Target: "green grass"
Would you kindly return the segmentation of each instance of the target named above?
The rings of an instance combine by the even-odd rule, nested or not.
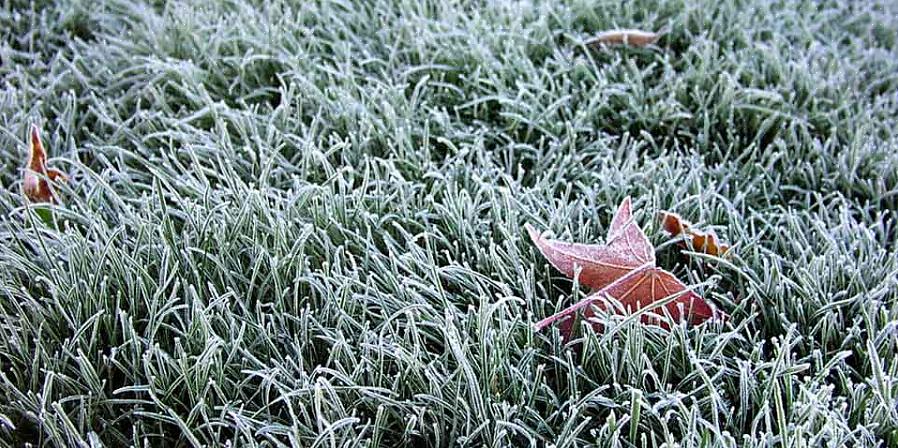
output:
[[[54,446],[579,446],[896,446],[898,442],[898,58],[898,3],[817,1],[428,1],[62,1],[0,1],[0,309],[0,442]],[[525,236],[525,222],[578,242],[600,242],[620,199],[633,195],[639,221],[657,246],[659,261],[732,316],[730,322],[664,330],[608,316],[611,338],[579,330],[576,347],[565,347],[556,330],[534,334],[531,324],[577,301],[587,293],[553,270]],[[27,129],[32,121],[41,124],[54,164],[73,175],[54,211],[60,227],[41,225],[19,192]],[[662,208],[676,211],[737,245],[732,263],[702,263],[664,242],[654,214]],[[670,30],[655,48],[589,52],[582,41],[614,26]]]

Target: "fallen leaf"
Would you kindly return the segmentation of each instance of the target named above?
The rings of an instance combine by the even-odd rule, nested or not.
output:
[[[640,320],[645,323],[656,323],[666,328],[666,322],[656,317],[663,307],[674,321],[686,321],[696,324],[715,316],[723,315],[669,272],[656,266],[654,249],[642,230],[632,218],[632,204],[629,196],[621,204],[611,223],[606,244],[588,245],[545,239],[530,225],[525,226],[538,249],[554,267],[567,276],[572,278],[579,272],[579,282],[597,290],[578,303],[537,323],[535,327],[537,331],[561,320],[561,330],[566,339],[570,337],[575,314],[581,311],[585,319],[594,316],[594,307],[609,311],[609,298],[613,298],[624,307],[612,311],[626,313],[645,311]],[[596,330],[602,329],[594,324]]]
[[[662,224],[662,228],[667,232],[673,235],[679,235],[685,232],[690,224],[681,218],[679,214],[664,211],[660,212]]]
[[[37,203],[50,203],[55,202],[55,198],[48,180],[60,180],[64,181],[68,180],[68,176],[62,172],[58,170],[46,167],[46,163],[47,155],[42,143],[39,129],[36,125],[32,125],[30,132],[28,161],[25,169],[22,188],[25,195],[30,201]]]
[[[621,204],[611,223],[606,244],[596,244],[590,245],[564,242],[546,239],[529,224],[524,225],[531,238],[550,263],[567,277],[574,278],[576,270],[581,270],[578,279],[581,284],[597,289],[602,288],[636,268],[645,264],[655,262],[654,250],[644,233],[632,218],[631,201],[628,196]]]
[[[652,265],[645,265],[632,271],[606,287],[591,294],[576,304],[537,323],[534,328],[538,331],[560,320],[560,330],[565,339],[569,339],[573,329],[574,316],[578,311],[582,311],[582,318],[589,319],[595,315],[595,309],[610,310],[623,314],[628,314],[639,311],[648,311],[640,316],[640,321],[645,324],[655,324],[668,329],[668,324],[658,316],[664,308],[675,322],[682,321],[697,324],[713,317],[722,315],[699,295],[691,290],[670,272]],[[622,305],[623,309],[611,308],[613,302],[608,299],[613,298]],[[592,323],[594,330],[602,331],[601,324]]]
[[[684,236],[681,245],[688,248],[687,241],[691,244],[691,249],[711,255],[721,257],[727,255],[730,249],[729,245],[722,243],[717,235],[713,230],[701,231],[694,228],[692,224],[684,219],[678,214],[670,212],[661,211],[662,228],[672,236]]]
[[[635,29],[619,29],[615,30],[611,30],[600,33],[586,43],[587,46],[612,45],[612,44],[625,45],[636,47],[644,47],[654,43],[660,38],[662,34]]]

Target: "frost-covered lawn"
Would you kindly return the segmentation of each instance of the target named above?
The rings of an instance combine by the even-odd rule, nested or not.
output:
[[[55,446],[564,446],[886,446],[898,444],[898,245],[898,4],[894,1],[476,1],[74,1],[8,0],[0,5],[0,442]],[[602,335],[579,328],[573,346],[565,346],[555,327],[534,333],[533,324],[581,299],[588,292],[552,268],[527,237],[525,222],[567,241],[602,242],[616,205],[632,195],[637,220],[657,249],[658,262],[732,317],[728,322],[665,329],[611,316]],[[28,126],[40,124],[54,166],[72,175],[53,212],[59,226],[41,224],[20,193]],[[728,263],[683,254],[660,232],[659,210],[673,210],[736,246]],[[653,47],[586,50],[584,39],[617,27],[670,31]]]

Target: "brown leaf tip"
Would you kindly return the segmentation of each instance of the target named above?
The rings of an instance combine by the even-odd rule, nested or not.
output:
[[[28,168],[42,174],[45,168],[46,154],[44,150],[40,135],[40,131],[36,124],[32,124],[30,132]]]
[[[679,235],[685,232],[689,228],[689,223],[683,220],[678,214],[661,210],[660,214],[663,230],[672,235]]]

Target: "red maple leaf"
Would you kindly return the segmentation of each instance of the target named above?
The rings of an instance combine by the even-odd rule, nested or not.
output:
[[[540,330],[561,320],[561,329],[566,338],[570,336],[575,315],[579,312],[588,319],[594,316],[595,308],[623,313],[642,312],[641,321],[645,323],[656,323],[665,328],[669,326],[659,315],[665,310],[674,321],[685,321],[696,324],[716,316],[725,316],[684,284],[671,273],[655,265],[654,249],[643,231],[633,219],[631,199],[627,197],[620,206],[611,223],[605,244],[578,244],[546,239],[530,225],[525,225],[531,238],[542,253],[553,266],[571,279],[579,272],[580,283],[593,288],[594,292],[578,303],[537,323],[536,330]],[[622,309],[611,305],[610,297],[622,304]],[[597,331],[602,327],[594,324]]]

